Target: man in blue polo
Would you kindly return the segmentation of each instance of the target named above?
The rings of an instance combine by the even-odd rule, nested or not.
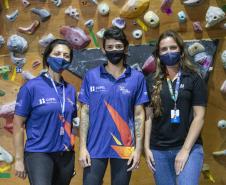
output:
[[[111,185],[128,185],[130,180],[132,170],[138,168],[142,150],[143,128],[145,116],[143,105],[149,101],[144,76],[140,72],[130,68],[126,63],[126,51],[128,46],[128,42],[123,31],[115,27],[112,27],[105,31],[103,41],[103,51],[108,60],[107,64],[99,66],[87,72],[83,81],[79,97],[79,101],[83,104],[81,112],[80,139],[80,156],[79,158],[81,166],[84,167],[83,180],[83,185],[101,185],[103,180],[104,174],[107,167],[108,159],[110,159],[111,169]]]

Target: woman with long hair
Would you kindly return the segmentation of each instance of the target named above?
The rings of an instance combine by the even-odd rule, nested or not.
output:
[[[197,185],[199,181],[199,178],[203,162],[203,148],[200,133],[204,123],[205,108],[207,101],[207,95],[205,83],[197,72],[195,66],[188,60],[182,38],[174,31],[168,30],[161,34],[157,42],[155,55],[157,60],[157,66],[153,81],[153,86],[151,89],[151,103],[150,107],[146,109],[147,113],[147,119],[145,123],[145,150],[146,160],[149,167],[153,172],[156,184],[159,185]]]

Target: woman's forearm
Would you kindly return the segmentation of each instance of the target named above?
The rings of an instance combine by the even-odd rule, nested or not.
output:
[[[13,138],[15,150],[15,159],[18,160],[23,160],[24,156],[24,129],[23,124],[24,126],[24,122],[23,118],[19,117],[15,115],[14,117],[13,126]]]
[[[192,122],[187,136],[183,146],[183,149],[187,150],[189,153],[192,148],[194,144],[199,136],[203,127],[204,123],[205,107],[197,106],[195,106],[194,109],[194,118]]]

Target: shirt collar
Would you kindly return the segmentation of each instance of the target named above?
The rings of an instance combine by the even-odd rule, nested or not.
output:
[[[182,70],[181,73],[182,76],[188,76],[192,73],[191,72]]]
[[[66,83],[64,79],[62,78],[64,77],[61,77],[60,82],[58,82],[54,81],[54,82],[56,85],[57,86],[64,86],[62,85],[66,86]],[[50,80],[50,78],[47,72],[40,74],[45,78]]]
[[[191,74],[191,72],[183,70],[181,70],[181,76],[183,77],[192,75]],[[178,77],[179,71],[174,78],[173,80],[172,78],[172,82],[174,82]]]
[[[109,75],[109,74],[105,68],[106,64],[104,64],[100,66],[100,73],[102,74]],[[125,64],[126,69],[124,73],[124,74],[128,75],[131,74],[131,67],[129,65]]]

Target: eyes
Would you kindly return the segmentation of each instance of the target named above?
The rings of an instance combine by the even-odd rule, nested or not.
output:
[[[68,61],[70,61],[70,54],[68,53],[54,52],[53,51],[52,56],[59,57],[61,57],[63,54],[63,58]]]
[[[160,54],[162,54],[168,51],[168,50],[171,51],[175,51],[179,49],[177,45],[172,45],[170,46],[164,47],[160,47]]]
[[[113,49],[115,48],[117,50],[123,50],[124,49],[124,45],[122,44],[118,44],[114,45],[105,45],[105,49],[109,51],[115,50]]]

